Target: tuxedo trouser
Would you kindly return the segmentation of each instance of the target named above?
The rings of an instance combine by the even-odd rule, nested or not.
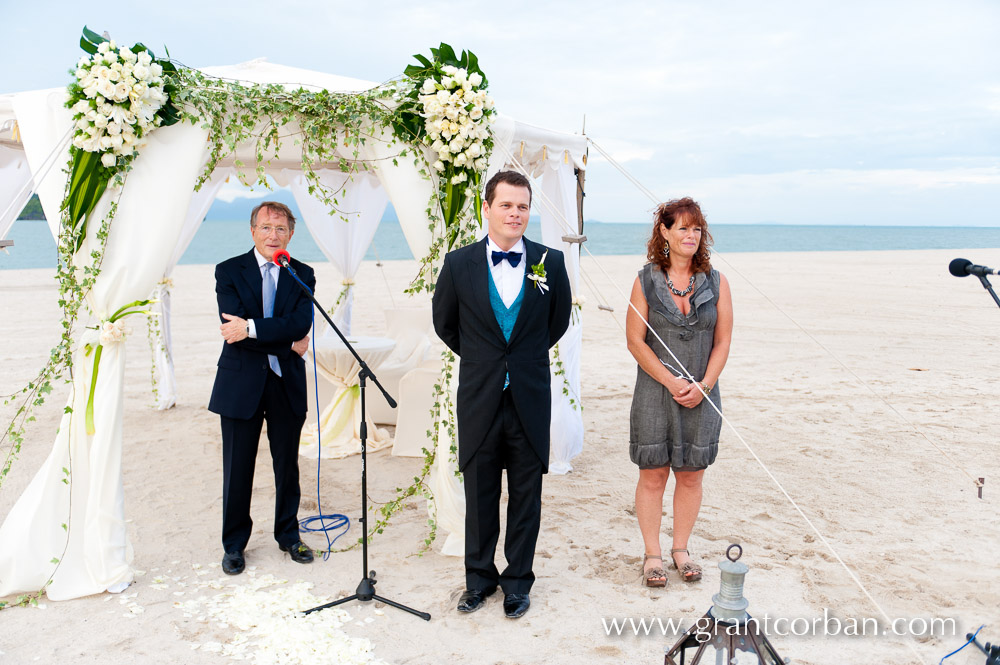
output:
[[[245,549],[250,537],[252,526],[250,510],[255,464],[263,422],[267,421],[267,432],[276,486],[274,536],[279,545],[290,546],[300,540],[297,514],[300,500],[298,456],[301,429],[306,416],[295,414],[288,398],[282,378],[272,371],[268,371],[262,398],[254,416],[245,420],[221,416],[224,473],[222,542],[226,552],[241,551]]]
[[[465,560],[467,589],[491,590],[499,584],[505,593],[529,593],[535,578],[532,567],[540,521],[543,466],[527,437],[517,413],[509,390],[505,390],[500,405],[479,448],[463,471],[466,502],[466,547]],[[503,469],[507,469],[508,505],[504,553],[508,565],[501,575],[493,561],[500,530],[500,501]]]

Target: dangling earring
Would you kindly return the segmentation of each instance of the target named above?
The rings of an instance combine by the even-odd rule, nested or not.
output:
[[[668,256],[669,254],[669,245],[665,245],[663,252],[664,256]]]

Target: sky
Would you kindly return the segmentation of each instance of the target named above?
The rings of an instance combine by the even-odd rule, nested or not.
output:
[[[0,2],[6,35],[0,46],[4,63],[17,63],[0,77],[0,93],[59,86],[69,81],[67,71],[82,54],[77,42],[83,25],[128,44],[141,41],[161,55],[165,44],[175,59],[192,67],[228,64],[264,57],[273,62],[381,82],[399,75],[414,55],[442,42],[477,53],[499,110],[521,121],[559,131],[585,133],[658,197],[698,199],[710,223],[736,223],[1000,226],[1000,3],[995,1],[843,0],[836,2],[731,0],[679,2],[616,0],[465,2],[332,1],[119,3],[113,8],[76,2]],[[650,221],[653,203],[592,148],[587,168],[585,218],[611,222]]]

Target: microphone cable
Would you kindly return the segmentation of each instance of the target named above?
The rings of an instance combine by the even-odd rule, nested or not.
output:
[[[350,528],[350,517],[339,513],[323,514],[321,503],[320,479],[322,461],[321,418],[318,389],[318,376],[315,341],[316,337],[315,304],[311,302],[311,329],[313,334],[312,353],[314,380],[314,399],[316,406],[317,432],[317,465],[316,470],[317,514],[303,518],[299,520],[299,532],[314,533],[322,533],[326,540],[328,546],[323,552],[323,561],[328,560],[338,539],[347,533]],[[306,284],[299,279],[289,266],[285,266],[287,273],[312,296],[312,292]],[[340,530],[338,534],[331,539],[330,532]],[[318,522],[320,526],[313,526]]]

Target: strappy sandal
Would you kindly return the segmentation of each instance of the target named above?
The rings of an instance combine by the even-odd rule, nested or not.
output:
[[[642,565],[644,582],[647,587],[660,588],[665,587],[667,583],[667,579],[666,574],[662,567],[662,555],[652,555],[644,554],[643,564]],[[645,563],[650,559],[657,559],[661,561],[661,565],[650,569],[645,569]]]
[[[694,582],[702,579],[702,570],[700,566],[690,561],[684,563],[678,566],[673,556],[676,553],[683,552],[691,556],[687,549],[681,548],[671,549],[672,567],[678,570],[681,575],[682,580],[686,582]]]

